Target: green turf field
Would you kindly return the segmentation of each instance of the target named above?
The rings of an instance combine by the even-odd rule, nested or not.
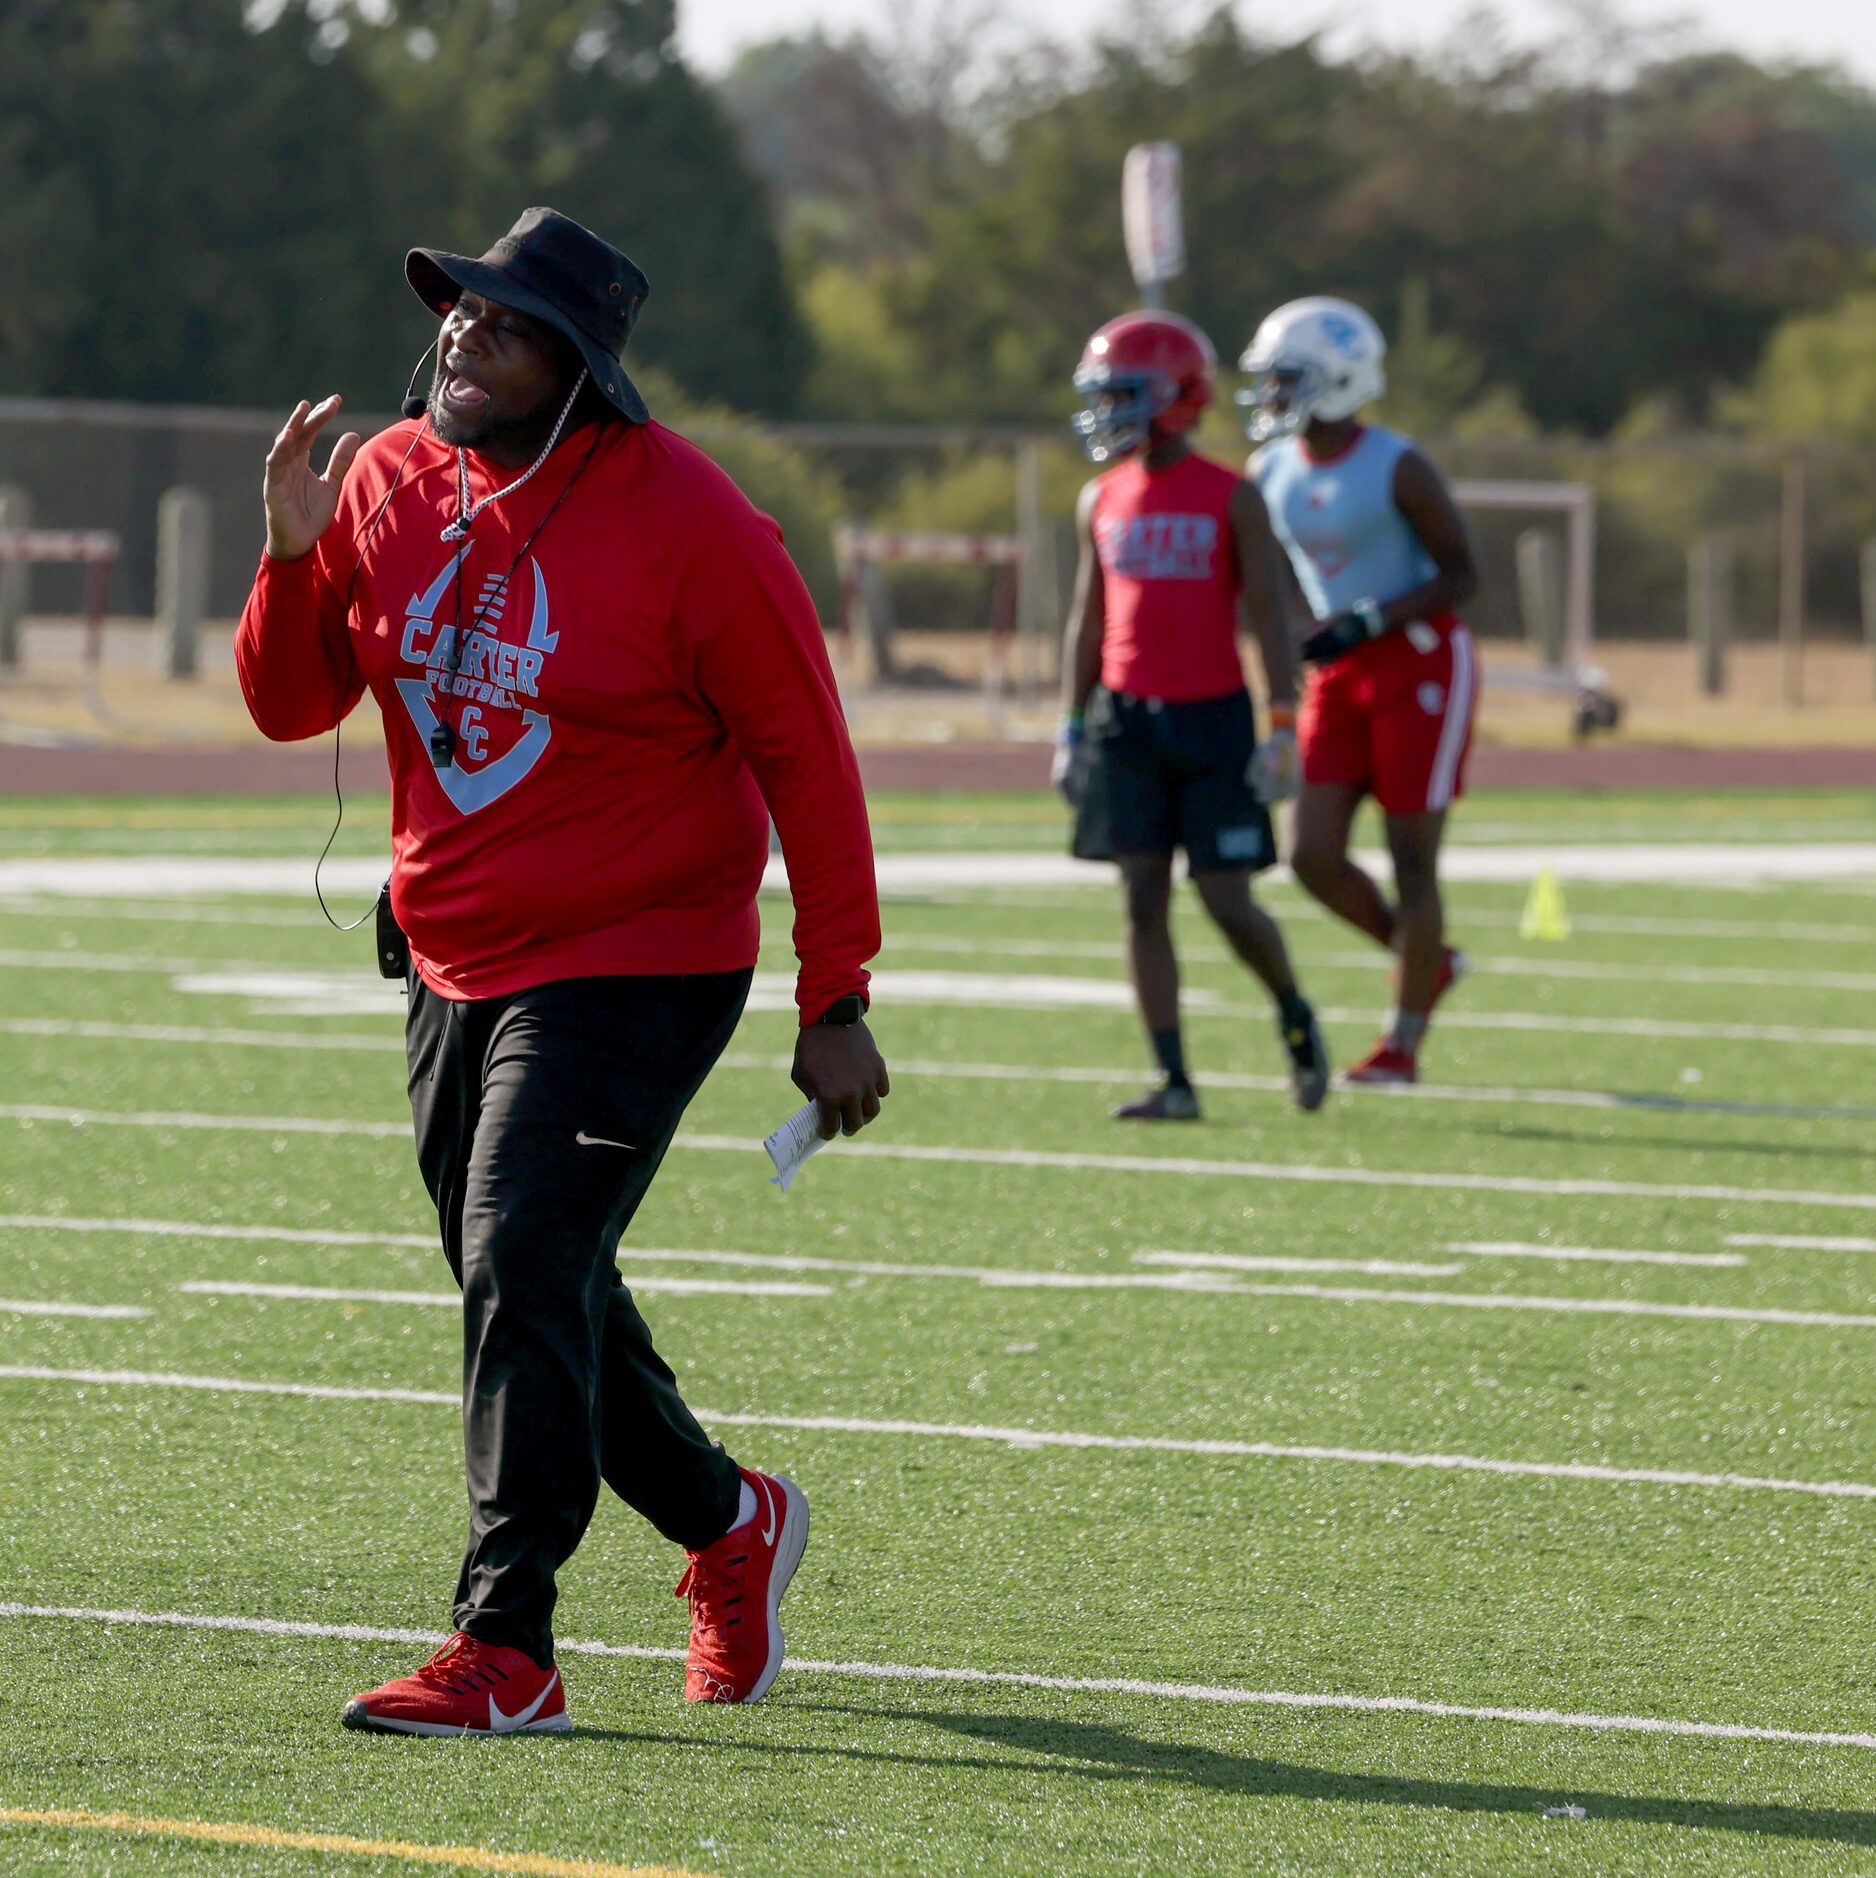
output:
[[[1257,992],[1181,906],[1201,1126],[1128,1134],[1104,1111],[1144,1082],[1108,884],[903,885],[889,897],[877,1024],[896,1088],[878,1128],[817,1158],[783,1200],[757,1142],[794,1108],[786,1011],[751,1011],[620,1257],[688,1391],[742,1459],[795,1476],[813,1499],[815,1537],[785,1609],[793,1668],[750,1710],[683,1705],[678,1555],[608,1501],[562,1588],[569,1695],[574,1735],[447,1743],[342,1733],[345,1697],[414,1663],[444,1627],[464,1518],[453,1394],[459,1337],[406,1136],[397,996],[371,977],[368,937],[330,934],[303,894],[97,889],[8,872],[18,862],[309,856],[328,825],[318,802],[0,803],[0,1664],[0,1873],[410,1873],[410,1851],[294,1848],[280,1834],[462,1847],[461,1868],[710,1873],[1839,1873],[1876,1867],[1876,870],[1788,885],[1565,882],[1572,937],[1523,941],[1521,853],[1602,844],[1710,844],[1718,877],[1737,844],[1876,843],[1876,807],[1856,796],[1486,798],[1466,805],[1468,845],[1507,859],[1506,877],[1453,888],[1453,927],[1479,965],[1434,1031],[1421,1092],[1339,1094],[1313,1119],[1292,1113]],[[1035,798],[886,798],[875,806],[883,853],[1051,851],[1060,819]],[[1272,887],[1340,1059],[1366,1049],[1387,993],[1382,963]],[[784,900],[770,902],[761,1004],[777,1005],[791,962]],[[135,1829],[178,1820],[257,1830],[224,1844]],[[336,852],[381,849],[382,805],[363,805]]]

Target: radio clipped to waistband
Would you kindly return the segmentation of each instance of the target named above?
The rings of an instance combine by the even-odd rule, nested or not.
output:
[[[382,886],[375,908],[375,928],[378,970],[386,980],[406,981],[411,967],[408,941],[392,910],[389,881]]]

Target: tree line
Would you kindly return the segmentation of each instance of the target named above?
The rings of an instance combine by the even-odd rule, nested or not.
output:
[[[478,252],[528,203],[551,202],[615,238],[655,286],[634,347],[687,398],[778,417],[1059,423],[1086,331],[1135,297],[1120,245],[1117,188],[1122,153],[1142,138],[1172,137],[1184,150],[1190,267],[1172,297],[1234,354],[1263,310],[1306,290],[1342,292],[1370,306],[1395,338],[1393,415],[1426,431],[1593,436],[1718,425],[1788,433],[1876,436],[1876,97],[1841,74],[1633,41],[1588,13],[1553,45],[1515,49],[1486,26],[1425,57],[1331,56],[1318,42],[1254,36],[1224,11],[1190,29],[1079,49],[1029,42],[983,65],[979,21],[953,19],[918,42],[785,40],[754,48],[719,83],[704,83],[673,51],[676,0],[0,0],[0,238],[17,263],[0,304],[0,394],[272,405],[335,385],[366,407],[392,405],[429,329],[399,278],[403,249],[417,242]]]
[[[0,393],[269,406],[339,387],[362,409],[393,407],[434,324],[402,283],[402,254],[415,244],[480,254],[529,204],[549,203],[601,230],[643,265],[653,283],[641,348],[650,363],[741,408],[786,410],[808,365],[810,341],[787,280],[765,190],[743,159],[736,130],[715,95],[671,53],[672,0],[0,0],[0,249],[16,258],[0,302]]]

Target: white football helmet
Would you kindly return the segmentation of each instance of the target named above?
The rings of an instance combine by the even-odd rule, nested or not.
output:
[[[1247,431],[1254,444],[1300,432],[1313,419],[1332,421],[1350,417],[1385,393],[1385,339],[1373,319],[1363,309],[1343,299],[1315,296],[1291,301],[1267,315],[1239,360],[1239,368],[1252,379],[1251,389],[1237,393],[1237,403],[1247,411]]]

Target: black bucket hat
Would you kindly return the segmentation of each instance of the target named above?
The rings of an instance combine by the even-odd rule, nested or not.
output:
[[[649,422],[646,403],[621,366],[621,358],[649,285],[645,275],[620,251],[578,223],[552,209],[535,207],[526,209],[511,229],[478,259],[419,247],[407,252],[406,279],[421,300],[439,319],[447,315],[464,291],[516,309],[553,327],[577,348],[600,393],[631,423]]]

